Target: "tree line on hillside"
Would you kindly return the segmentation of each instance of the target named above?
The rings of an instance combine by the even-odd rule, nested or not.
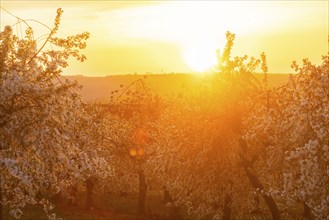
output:
[[[143,80],[137,80],[127,86],[122,86],[107,104],[85,103],[78,93],[79,85],[60,75],[70,56],[82,62],[87,58],[78,51],[85,48],[89,32],[63,38],[57,37],[62,10],[58,9],[54,24],[42,45],[38,45],[30,25],[19,17],[17,22],[28,25],[24,36],[15,35],[12,26],[6,26],[0,34],[0,180],[0,220],[8,213],[15,218],[20,218],[26,205],[41,205],[48,219],[58,219],[54,210],[55,199],[71,198],[78,185],[83,184],[87,191],[86,209],[93,209],[93,191],[106,192],[110,191],[133,192],[138,194],[138,216],[145,219],[149,218],[146,207],[149,192],[165,195],[166,205],[175,210],[183,207],[194,219],[251,219],[266,211],[276,220],[287,218],[325,219],[329,217],[329,56],[324,54],[322,64],[314,65],[305,59],[300,67],[295,61],[292,66],[296,72],[284,86],[269,89],[267,85],[267,71],[266,57],[264,53],[257,59],[253,57],[230,57],[236,35],[226,32],[227,43],[221,54],[218,50],[218,63],[209,77],[205,78],[193,94],[184,94],[178,97],[161,97],[149,88]],[[303,210],[295,216],[288,211],[297,204],[302,204]],[[265,75],[262,81],[256,79],[254,74],[260,68]],[[52,45],[51,49],[45,49],[46,44]]]

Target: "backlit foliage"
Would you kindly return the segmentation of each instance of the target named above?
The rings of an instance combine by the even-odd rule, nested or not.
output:
[[[89,38],[89,33],[84,33],[63,39],[55,36],[59,27],[62,10],[58,9],[54,27],[50,32],[44,44],[39,48],[34,37],[32,28],[28,26],[25,35],[21,38],[14,34],[11,26],[6,26],[0,35],[1,48],[0,75],[0,158],[1,192],[2,198],[1,205],[9,208],[10,212],[15,218],[19,218],[22,213],[21,209],[27,204],[42,204],[49,218],[55,218],[55,215],[50,213],[52,206],[48,200],[51,196],[63,191],[73,183],[79,181],[84,181],[91,174],[95,175],[101,167],[102,177],[111,174],[105,160],[99,154],[97,147],[102,144],[95,135],[97,124],[76,91],[78,87],[76,83],[68,81],[60,75],[62,68],[67,66],[67,59],[72,56],[82,61],[86,58],[77,52],[86,46],[85,40]],[[47,43],[52,45],[53,50],[45,50],[44,47]]]
[[[177,97],[160,97],[146,85],[145,80],[138,80],[113,92],[110,103],[84,103],[77,92],[79,86],[61,76],[62,69],[68,66],[67,59],[73,57],[82,62],[87,58],[78,52],[86,47],[89,32],[63,38],[57,37],[62,10],[58,9],[54,26],[41,46],[34,38],[32,27],[28,26],[24,37],[19,37],[13,33],[12,27],[8,26],[0,33],[0,168],[0,178],[1,204],[16,218],[21,217],[26,204],[42,204],[49,219],[56,219],[51,201],[54,195],[70,196],[70,188],[93,181],[99,191],[118,191],[138,194],[138,214],[144,216],[148,192],[159,194],[165,191],[169,197],[167,206],[183,208],[194,218],[231,219],[250,219],[257,218],[256,212],[270,213],[273,219],[292,218],[329,219],[329,56],[324,56],[322,65],[316,66],[305,59],[302,66],[292,65],[296,72],[284,87],[268,89],[266,56],[263,52],[258,59],[246,56],[230,57],[236,35],[226,32],[227,43],[222,53],[218,51],[218,62],[210,75],[200,82],[199,87],[191,94],[187,92]],[[304,214],[291,215],[287,210],[299,204],[304,204]],[[264,77],[262,82],[257,81],[254,74],[262,70]]]
[[[239,142],[241,122],[241,104],[244,99],[254,94],[260,89],[260,84],[254,79],[253,72],[261,62],[252,57],[248,60],[248,56],[231,58],[230,53],[235,36],[227,32],[227,44],[222,54],[218,53],[218,65],[213,74],[202,86],[199,94],[174,103],[168,107],[157,124],[158,125],[157,146],[158,157],[154,159],[158,164],[157,171],[162,177],[166,187],[172,195],[175,201],[173,205],[187,205],[188,213],[200,218],[207,215],[211,215],[215,218],[223,218],[229,208],[233,218],[241,218],[251,211],[254,192],[241,166],[241,160],[239,156],[242,152]]]
[[[252,148],[249,156],[258,154],[259,160],[256,164],[257,168],[263,176],[267,176],[267,184],[271,190],[267,192],[274,194],[286,201],[289,207],[293,201],[303,202],[310,208],[317,219],[325,219],[329,217],[328,187],[329,183],[328,169],[329,167],[328,155],[329,131],[329,80],[329,70],[328,55],[323,57],[323,63],[318,66],[312,65],[306,58],[303,62],[303,66],[299,67],[295,62],[292,66],[297,72],[297,75],[292,75],[288,83],[283,87],[270,91],[261,95],[259,102],[255,103],[253,113],[247,120],[248,130],[245,137]],[[272,173],[271,178],[268,177],[267,173]]]

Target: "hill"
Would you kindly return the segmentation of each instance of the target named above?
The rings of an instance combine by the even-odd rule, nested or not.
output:
[[[106,102],[110,100],[111,92],[120,88],[120,85],[128,86],[130,84],[134,81],[139,79],[144,78],[148,86],[149,86],[159,94],[162,96],[178,94],[184,92],[188,91],[193,90],[193,87],[197,86],[200,82],[201,77],[193,74],[156,74],[152,75],[115,75],[103,77],[70,76],[66,77],[71,80],[75,80],[83,87],[80,93],[84,100],[88,102],[95,101],[102,102]],[[289,80],[289,74],[268,74],[269,87],[276,87],[282,85]],[[256,74],[256,78],[263,80],[263,74]]]

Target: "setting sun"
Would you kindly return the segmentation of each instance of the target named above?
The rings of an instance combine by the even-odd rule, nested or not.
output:
[[[307,57],[312,61],[319,63],[322,57],[317,55],[327,53],[328,19],[328,1],[322,1],[187,1],[91,1],[46,1],[42,2],[22,1],[1,1],[1,7],[24,19],[39,20],[51,27],[53,16],[48,16],[55,12],[58,7],[62,7],[64,11],[62,19],[63,23],[59,31],[68,34],[88,31],[91,35],[84,52],[88,59],[82,64],[72,62],[64,74],[69,75],[79,74],[93,76],[100,76],[118,74],[143,73],[182,72],[186,73],[203,71],[216,63],[216,50],[224,46],[226,30],[238,35],[233,55],[244,55],[247,50],[251,55],[257,56],[264,51],[269,57],[269,72],[276,73],[291,73],[290,63],[294,60]],[[7,24],[15,24],[17,18],[1,10],[1,30]],[[47,34],[47,30],[41,25],[31,22],[37,33]],[[21,22],[22,32],[26,28]]]
[[[188,66],[190,68],[195,72],[201,72],[205,71],[215,65],[217,61],[215,52],[215,48],[210,46],[211,47],[199,47],[187,49],[183,52],[184,61]]]

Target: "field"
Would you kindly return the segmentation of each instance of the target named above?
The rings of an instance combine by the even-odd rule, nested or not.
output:
[[[127,86],[133,82],[139,79],[143,79],[148,86],[157,93],[161,96],[177,95],[180,93],[188,93],[193,91],[193,89],[198,87],[201,81],[202,77],[197,75],[191,74],[187,74],[178,73],[176,74],[170,74],[134,75],[113,75],[105,77],[96,77],[74,76],[68,76],[67,78],[71,80],[75,80],[84,87],[79,92],[84,100],[88,102],[106,102],[110,101],[111,92],[115,90],[120,89],[120,85]],[[268,83],[269,87],[276,87],[281,86],[287,82],[289,78],[289,74],[268,74]],[[256,78],[261,81],[263,80],[263,74],[255,74]]]

